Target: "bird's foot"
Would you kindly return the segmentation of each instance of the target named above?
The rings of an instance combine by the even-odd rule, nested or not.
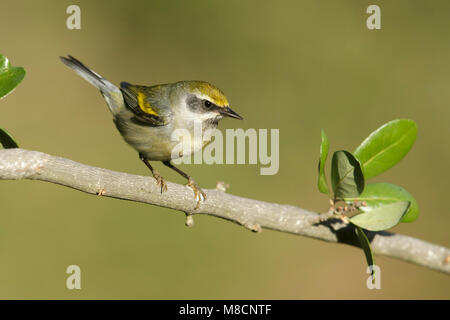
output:
[[[200,205],[201,201],[205,201],[206,199],[206,195],[198,185],[192,178],[189,178],[187,185],[189,188],[193,190],[194,194],[194,198],[197,202],[196,207],[193,209],[196,210]]]
[[[157,185],[161,187],[161,193],[166,192],[167,190],[167,185],[165,181],[161,175],[155,170],[153,170],[153,176],[156,180]]]

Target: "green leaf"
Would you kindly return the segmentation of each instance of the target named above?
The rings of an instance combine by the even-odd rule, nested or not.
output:
[[[350,152],[344,151],[338,151],[333,154],[331,172],[331,180],[335,199],[343,199],[351,197],[358,197],[364,188],[364,177],[359,162]]]
[[[370,245],[370,243],[366,235],[362,229],[357,226],[355,226],[355,231],[360,243],[360,245],[364,252],[368,266],[372,266],[375,265],[375,259],[372,251]],[[374,269],[372,269],[372,276],[374,276]]]
[[[408,201],[411,203],[408,210],[401,220],[401,222],[412,222],[418,218],[419,210],[417,202],[411,194],[400,186],[388,183],[372,183],[365,186],[363,193],[358,198],[344,199],[349,202],[354,200],[366,202],[367,206],[361,207],[361,211],[365,212],[369,212],[381,206],[392,203],[403,201]]]
[[[12,67],[9,62],[7,58],[0,53],[0,99],[4,97],[14,90],[23,79],[25,76],[25,72],[24,68],[20,67]]]
[[[319,170],[318,188],[320,192],[326,194],[330,195],[328,184],[325,173],[325,166],[326,160],[328,155],[329,143],[327,136],[324,130],[322,128],[321,135],[320,156],[318,171]]]
[[[4,129],[0,128],[0,144],[6,149],[13,148],[17,148],[19,147],[12,136],[6,131]]]
[[[354,152],[355,157],[359,159],[362,167],[365,179],[369,179],[378,175],[392,167],[402,159],[409,151],[413,145],[417,135],[417,127],[414,121],[406,119],[398,119],[385,124],[369,135]]]
[[[362,213],[355,216],[349,219],[351,223],[364,229],[372,231],[377,231],[386,230],[398,224],[408,209],[410,205],[410,201],[401,201],[382,206],[381,206],[366,213]]]

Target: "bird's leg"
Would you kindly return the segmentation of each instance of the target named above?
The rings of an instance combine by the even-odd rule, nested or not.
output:
[[[206,195],[194,180],[193,178],[181,170],[172,165],[170,161],[163,161],[163,164],[172,169],[181,175],[188,180],[187,186],[191,188],[194,192],[195,200],[197,200],[197,204],[195,208],[196,210],[199,206],[201,201],[207,200],[206,199]]]
[[[150,170],[154,178],[156,179],[157,185],[161,187],[161,193],[167,191],[167,185],[166,183],[160,174],[152,167],[147,159],[141,154],[139,154],[140,159],[144,162],[144,163]]]

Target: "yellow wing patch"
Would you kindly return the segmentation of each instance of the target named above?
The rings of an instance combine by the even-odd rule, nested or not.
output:
[[[191,85],[192,85],[192,89],[197,89],[200,93],[209,97],[210,97],[213,103],[220,107],[227,107],[229,104],[227,99],[222,91],[216,87],[206,82],[194,81],[193,81]]]
[[[137,95],[138,105],[141,110],[146,113],[149,114],[153,115],[158,116],[157,112],[155,111],[147,101],[145,101],[145,94],[141,92],[138,92]]]

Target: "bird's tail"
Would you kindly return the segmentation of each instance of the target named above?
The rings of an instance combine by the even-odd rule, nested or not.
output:
[[[94,86],[99,89],[101,93],[104,97],[107,103],[110,110],[113,114],[117,114],[124,106],[123,97],[121,92],[119,88],[99,75],[99,74],[85,66],[84,64],[72,56],[68,55],[68,57],[60,57],[61,61],[67,66],[76,72],[80,76],[86,80]]]

